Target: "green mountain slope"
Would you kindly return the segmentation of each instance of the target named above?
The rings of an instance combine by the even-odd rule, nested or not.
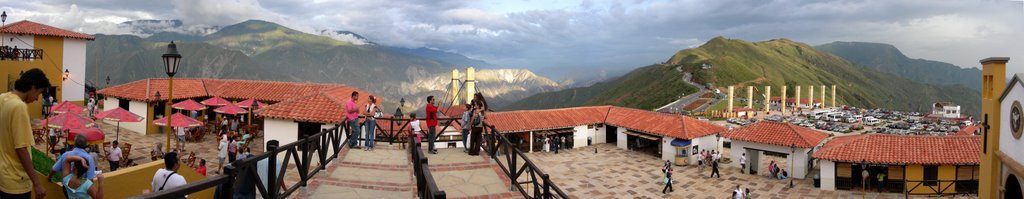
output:
[[[859,107],[873,107],[906,110],[926,110],[932,102],[951,101],[961,105],[967,112],[976,115],[980,110],[980,101],[978,92],[962,86],[940,86],[921,83],[855,65],[837,56],[817,50],[809,45],[785,39],[779,39],[761,42],[752,42],[718,37],[697,48],[685,49],[675,54],[663,65],[648,66],[632,72],[618,79],[588,87],[538,94],[512,104],[506,109],[529,109],[550,107],[539,102],[559,102],[558,106],[571,106],[625,103],[622,99],[632,99],[629,106],[648,109],[661,106],[673,101],[681,90],[667,89],[645,89],[666,82],[682,82],[679,72],[670,70],[676,66],[694,74],[694,80],[698,83],[710,83],[720,88],[730,85],[741,86],[773,86],[773,96],[779,95],[781,85],[789,86],[788,96],[795,96],[794,85],[838,85],[838,103]],[[642,96],[661,96],[666,99],[652,100],[636,100]],[[580,91],[588,91],[582,93],[597,93],[591,96],[571,95]],[[711,69],[702,69],[701,64],[711,64]],[[571,99],[589,96],[590,99]],[[625,80],[633,80],[629,86]]]
[[[898,49],[892,45],[879,43],[855,42],[835,42],[817,46],[815,46],[816,49],[834,54],[843,58],[855,64],[887,73],[896,75],[908,79],[930,84],[941,85],[960,85],[976,90],[980,90],[981,84],[981,71],[976,68],[963,68],[947,63],[922,59],[912,59],[907,57]]]
[[[675,70],[676,67],[668,65],[652,65],[637,69],[621,77],[609,81],[597,83],[591,86],[537,94],[500,108],[502,110],[541,109],[591,105],[612,105],[651,110],[676,100],[683,93],[690,93],[697,92],[697,88],[685,83],[680,72]]]
[[[325,51],[337,46],[349,45],[348,43],[323,36],[309,34],[295,30],[270,22],[258,20],[249,20],[238,24],[227,26],[212,34],[205,36],[206,42],[224,48],[242,51],[248,55],[257,55],[275,48],[288,47],[300,47],[307,50],[314,51]]]

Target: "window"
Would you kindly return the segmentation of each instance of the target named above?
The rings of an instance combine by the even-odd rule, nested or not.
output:
[[[126,110],[130,110],[129,107],[129,100],[122,99],[118,99],[118,107],[119,107]]]
[[[924,184],[926,186],[934,186],[938,185],[938,166],[924,166],[923,180],[925,181]]]

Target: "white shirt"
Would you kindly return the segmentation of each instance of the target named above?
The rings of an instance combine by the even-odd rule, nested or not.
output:
[[[746,158],[745,156],[741,156],[740,160],[740,164],[745,164],[746,162]]]
[[[414,120],[408,125],[411,125],[414,133],[419,134],[420,130],[421,132],[420,125],[420,121],[418,120]]]
[[[227,157],[228,153],[228,143],[226,139],[222,139],[220,142],[218,149],[219,149],[218,157],[220,158],[224,158]]]
[[[177,128],[177,135],[180,136],[184,136],[185,134],[185,129],[183,128]]]
[[[56,134],[54,128],[49,128],[49,134],[47,135],[52,136],[56,136]]]
[[[109,149],[108,156],[108,160],[113,161],[120,161],[123,155],[122,154],[122,149],[121,151],[120,147],[111,147],[111,149]]]
[[[169,178],[167,177],[173,172],[161,167],[155,174],[152,181],[151,186],[153,192],[160,191],[161,186],[163,186],[163,190],[166,190],[185,185],[187,183],[183,176],[179,174],[175,174]],[[167,179],[166,186],[165,183],[165,179]]]

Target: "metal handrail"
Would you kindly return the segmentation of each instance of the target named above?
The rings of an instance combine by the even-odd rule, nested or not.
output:
[[[9,46],[0,46],[0,60],[23,60],[42,59],[44,53],[42,49],[22,49],[12,48]]]
[[[504,173],[513,183],[513,187],[527,198],[570,198],[566,193],[550,180],[550,175],[544,172],[517,147],[514,147],[509,140],[492,125],[485,123],[486,129],[490,131],[486,137],[487,142],[484,148],[492,159],[497,163]],[[501,162],[498,156],[499,148],[499,142],[506,152],[502,155],[506,159],[507,165]],[[531,193],[524,189],[523,184],[527,184],[534,191]],[[521,159],[525,166],[517,169],[517,162]],[[520,181],[519,177],[526,174],[528,178],[526,181]],[[540,181],[536,180],[540,177]]]
[[[341,132],[342,126],[336,126],[329,129],[324,129],[318,133],[278,147],[276,140],[269,140],[266,153],[239,160],[225,166],[224,171],[225,175],[213,176],[197,182],[166,190],[153,192],[133,197],[142,199],[175,198],[213,188],[218,188],[219,198],[231,198],[235,190],[250,183],[254,185],[259,194],[264,198],[286,198],[299,189],[306,186],[311,178],[321,171],[325,170],[328,163],[336,159],[340,153],[347,145],[340,141],[345,133]],[[272,174],[277,170],[277,157],[281,152],[285,152],[285,158],[281,165],[286,167],[294,159],[301,180],[282,191],[278,183],[284,176],[287,169],[281,169],[280,173],[272,175],[268,175],[266,187],[260,182],[255,183],[250,180],[244,183],[241,178],[259,179],[257,168],[258,161],[268,160],[266,172]],[[320,164],[313,168],[310,168],[314,156],[318,159]]]

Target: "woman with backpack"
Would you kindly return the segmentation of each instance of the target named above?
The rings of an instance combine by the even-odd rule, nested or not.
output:
[[[471,148],[469,152],[470,155],[479,155],[480,146],[481,146],[482,133],[485,126],[484,122],[486,118],[486,113],[489,107],[486,102],[481,93],[476,93],[472,101],[474,109],[471,115],[471,121],[472,125],[471,134]]]

